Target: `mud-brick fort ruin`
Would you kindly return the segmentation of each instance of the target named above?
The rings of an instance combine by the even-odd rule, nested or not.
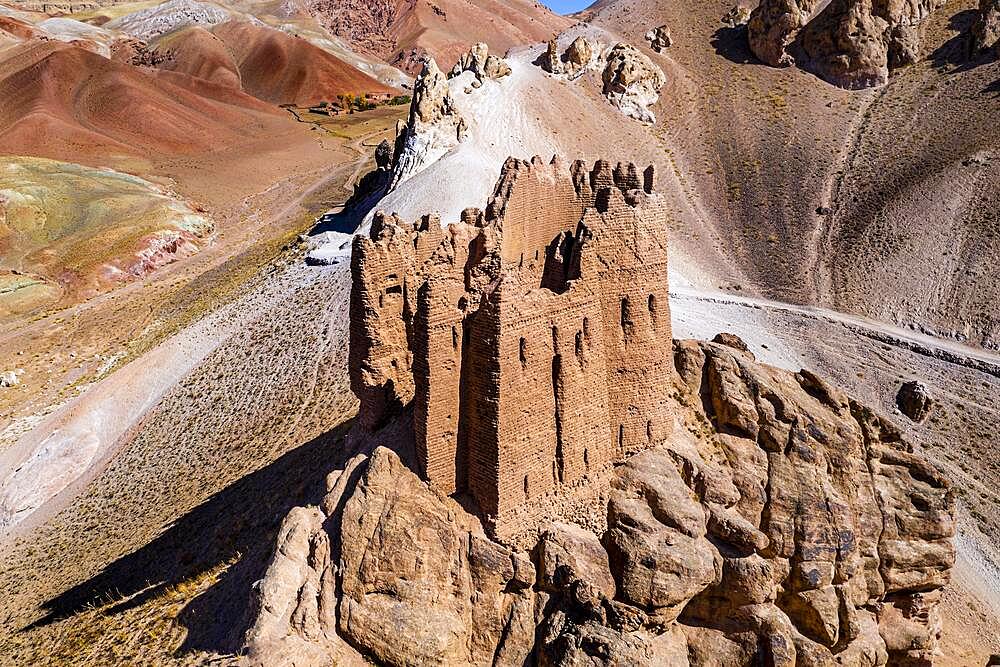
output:
[[[486,210],[466,209],[460,222],[443,228],[436,217],[426,216],[415,224],[378,213],[367,237],[358,236],[353,246],[350,347],[351,387],[360,399],[361,425],[372,431],[410,409],[419,472],[436,488],[447,494],[463,494],[474,500],[489,531],[500,539],[523,529],[526,506],[661,440],[671,424],[665,389],[672,366],[672,340],[668,296],[666,214],[660,197],[652,193],[653,170],[600,161],[590,170],[583,162],[543,161],[536,157],[530,163],[509,158]]]

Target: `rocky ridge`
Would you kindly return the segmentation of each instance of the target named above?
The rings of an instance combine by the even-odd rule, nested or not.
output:
[[[619,42],[607,50],[603,44],[581,35],[576,37],[561,54],[558,38],[554,38],[549,41],[545,50],[535,63],[548,73],[571,80],[578,79],[591,70],[601,70],[602,92],[608,101],[625,115],[647,124],[653,124],[656,118],[650,108],[659,100],[659,90],[667,83],[663,70],[638,49],[628,43]],[[646,35],[655,51],[660,51],[672,44],[667,26],[661,26]]]
[[[282,526],[275,558],[259,588],[259,612],[246,640],[254,664],[349,664],[365,655],[388,665],[449,664],[628,664],[821,665],[930,665],[940,633],[936,607],[954,560],[953,497],[942,477],[906,445],[892,425],[805,370],[795,374],[757,364],[750,353],[718,343],[675,341],[676,376],[670,379],[678,416],[676,432],[661,445],[630,458],[610,479],[605,530],[596,532],[572,524],[572,517],[553,516],[526,552],[488,540],[478,522],[455,501],[432,490],[410,470],[399,455],[370,441],[327,480],[328,493],[319,507],[293,509]],[[389,427],[376,441],[391,444],[399,434]]]
[[[463,139],[467,131],[467,123],[458,111],[452,98],[446,75],[440,70],[433,59],[428,59],[415,82],[409,115],[406,125],[399,134],[398,148],[394,161],[391,189],[438,158]]]

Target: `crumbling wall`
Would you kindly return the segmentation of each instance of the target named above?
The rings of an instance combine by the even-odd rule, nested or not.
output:
[[[352,386],[361,400],[361,423],[371,430],[412,400],[416,452],[421,475],[442,493],[470,495],[493,534],[503,537],[523,529],[523,511],[529,502],[585,480],[589,474],[661,440],[670,418],[663,381],[671,369],[665,212],[660,198],[652,193],[652,168],[640,173],[634,165],[568,163],[555,159],[547,165],[537,158],[529,162],[508,159],[487,210],[467,209],[459,222],[442,231],[427,220],[411,225],[380,215],[369,237],[355,241],[351,352]]]

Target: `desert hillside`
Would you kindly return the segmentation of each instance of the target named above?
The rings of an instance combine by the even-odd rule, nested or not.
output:
[[[379,0],[372,2],[361,0],[309,0],[309,11],[333,34],[343,38],[359,50],[375,54],[389,62],[413,73],[419,71],[421,59],[427,54],[448,66],[474,42],[484,42],[501,54],[512,46],[544,41],[571,24],[571,20],[558,16],[534,0],[515,0],[508,2],[493,0],[479,0],[455,2],[448,0],[433,1]]]
[[[800,68],[764,66],[750,50],[746,26],[730,27],[720,22],[732,5],[720,2],[692,4],[623,1],[598,3],[588,12],[591,21],[640,44],[646,31],[662,23],[671,27],[675,43],[663,55],[664,70],[674,74],[661,100],[665,121],[659,129],[675,144],[671,155],[689,182],[690,194],[705,211],[697,224],[713,229],[751,283],[739,286],[782,300],[824,305],[994,348],[999,333],[991,304],[997,300],[997,281],[983,267],[994,263],[999,249],[995,223],[983,219],[983,212],[994,208],[997,137],[996,81],[1000,80],[1000,65],[995,58],[968,56],[975,3],[951,2],[930,14],[921,26],[924,34],[916,64],[894,71],[886,86],[858,91],[843,90]],[[733,289],[733,280],[719,286]]]

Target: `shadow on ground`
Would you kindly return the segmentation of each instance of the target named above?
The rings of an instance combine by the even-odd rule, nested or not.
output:
[[[295,506],[318,503],[325,490],[324,480],[354,420],[351,419],[224,489],[168,527],[162,535],[140,549],[113,562],[98,575],[45,603],[46,616],[25,629],[46,625],[112,599],[125,599],[103,611],[109,615],[122,613],[162,594],[167,588],[214,570],[224,563],[235,561],[208,590],[190,602],[176,620],[189,631],[179,653],[198,650],[226,653],[237,652],[251,620],[252,585],[263,576],[274,547],[277,531],[286,514]]]
[[[750,49],[747,34],[747,29],[745,25],[733,27],[722,27],[713,34],[711,44],[716,53],[737,64],[761,64],[759,60],[754,56]]]
[[[355,191],[339,212],[325,214],[318,219],[317,223],[309,233],[313,236],[330,231],[348,234],[354,233],[370,211],[372,211],[389,191],[392,177],[392,171],[385,169],[376,169],[365,174],[355,187]]]

